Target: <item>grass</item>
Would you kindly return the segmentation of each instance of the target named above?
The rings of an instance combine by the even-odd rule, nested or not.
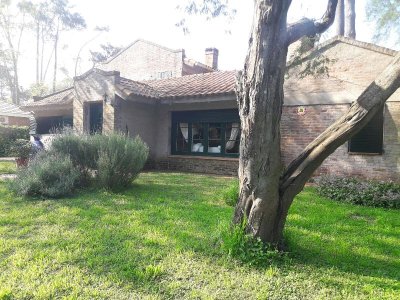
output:
[[[396,299],[400,292],[400,224],[399,211],[361,207],[338,203],[318,197],[311,187],[297,197],[290,212],[285,235],[289,246],[288,258],[269,265],[254,268],[226,258],[217,243],[221,226],[229,224],[233,209],[220,200],[219,191],[231,184],[232,179],[218,177],[172,173],[143,173],[128,192],[117,194],[94,190],[80,193],[77,197],[55,200],[39,200],[16,198],[8,192],[4,183],[0,184],[0,299],[179,299]]]
[[[16,166],[15,162],[9,161],[0,161],[0,175],[3,174],[12,174],[16,172]]]

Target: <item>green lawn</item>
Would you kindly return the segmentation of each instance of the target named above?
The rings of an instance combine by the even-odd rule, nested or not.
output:
[[[0,161],[0,175],[3,174],[11,174],[16,172],[16,163],[11,161]]]
[[[286,232],[289,249],[288,259],[278,261],[269,266],[251,267],[226,258],[218,247],[218,236],[222,226],[229,223],[233,209],[225,205],[217,193],[233,179],[220,177],[170,173],[143,173],[128,192],[117,194],[100,191],[82,192],[76,197],[59,200],[38,200],[15,198],[8,192],[4,183],[0,183],[0,299],[257,299],[397,299],[400,292],[400,224],[399,211],[351,206],[319,198],[310,187],[296,199],[290,212]]]

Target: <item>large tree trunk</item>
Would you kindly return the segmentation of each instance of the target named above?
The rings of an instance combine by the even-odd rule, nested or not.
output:
[[[355,9],[355,0],[346,0],[345,11],[345,36],[354,39],[356,38],[355,19],[356,18]]]
[[[283,101],[283,87],[287,54],[286,31],[286,16],[291,1],[256,1],[255,14],[246,62],[243,73],[239,74],[237,86],[237,92],[239,111],[242,127],[239,168],[240,190],[240,198],[235,210],[234,222],[239,223],[247,219],[247,230],[256,236],[263,237],[264,241],[272,243],[281,239],[281,233],[276,228],[281,215],[280,211],[279,180],[282,170],[280,150],[280,120]]]
[[[266,242],[278,246],[282,245],[283,230],[288,212],[294,198],[302,189],[307,181],[325,158],[364,126],[373,116],[388,98],[400,86],[400,53],[394,61],[359,98],[346,115],[329,128],[307,147],[301,155],[289,165],[288,169],[284,172],[281,159],[280,144],[280,123],[283,101],[283,87],[288,45],[305,36],[315,35],[326,30],[334,21],[337,0],[330,0],[325,14],[321,22],[303,19],[294,24],[286,25],[286,16],[291,1],[265,0],[257,0],[249,48],[243,72],[239,73],[236,90],[242,129],[240,149],[239,172],[240,192],[233,219],[234,223],[246,222],[246,231]]]
[[[336,22],[336,35],[344,36],[345,30],[345,26],[344,7],[344,0],[339,0],[337,5],[336,12],[336,18],[335,16]]]
[[[280,148],[280,122],[284,95],[283,88],[288,46],[305,35],[313,35],[324,31],[333,23],[337,0],[330,0],[327,12],[322,22],[315,22],[311,20],[304,19],[287,27],[287,14],[291,0],[256,0],[255,5],[255,12],[248,52],[243,72],[239,74],[236,90],[242,129],[239,166],[240,194],[235,210],[234,223],[240,223],[246,220],[246,230],[253,235],[260,238],[266,243],[278,244],[282,239],[283,228],[288,208],[282,206],[283,201],[279,186],[280,179],[283,169]]]

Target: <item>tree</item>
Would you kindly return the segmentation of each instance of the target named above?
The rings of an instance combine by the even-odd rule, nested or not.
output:
[[[336,12],[336,35],[339,35],[344,36],[345,28],[344,8],[344,0],[338,0],[338,2]]]
[[[344,36],[355,39],[356,35],[355,24],[355,0],[338,0],[336,11],[336,34],[339,35]]]
[[[100,46],[101,50],[99,51],[91,51],[90,49],[91,59],[92,63],[94,68],[97,64],[107,61],[110,58],[115,56],[116,55],[122,50],[122,47],[114,46],[109,43],[105,44],[101,44]]]
[[[351,106],[348,112],[306,147],[302,153],[285,168],[282,164],[281,149],[280,124],[284,94],[283,89],[286,65],[288,46],[305,36],[311,36],[322,33],[333,23],[338,0],[329,0],[325,14],[319,22],[304,18],[292,24],[287,24],[287,15],[291,2],[290,0],[256,0],[248,51],[243,71],[238,74],[236,89],[242,131],[240,143],[239,174],[240,191],[233,218],[235,224],[245,223],[246,231],[265,242],[282,247],[283,231],[289,209],[295,196],[302,190],[306,182],[325,159],[367,123],[382,106],[392,93],[400,87],[400,54],[396,56],[392,63],[358,98]]]
[[[346,0],[345,7],[345,12],[346,10],[345,17],[345,36],[354,39],[356,38],[355,19],[356,18],[355,7],[355,0]]]
[[[86,23],[84,19],[80,14],[71,12],[68,0],[50,0],[51,5],[52,4],[54,16],[53,30],[54,46],[54,61],[53,84],[53,93],[56,89],[57,76],[58,64],[58,46],[61,32],[71,30],[78,30],[86,28]]]
[[[10,0],[0,0],[0,28],[1,34],[0,51],[0,55],[2,71],[5,74],[13,103],[18,104],[20,103],[19,63],[20,49],[23,35],[28,25],[27,14],[32,8],[32,3],[27,1],[20,1],[15,8]]]
[[[375,40],[379,40],[390,37],[395,37],[400,41],[400,0],[370,0],[367,2],[366,11],[367,15],[370,21],[376,21],[376,29]]]

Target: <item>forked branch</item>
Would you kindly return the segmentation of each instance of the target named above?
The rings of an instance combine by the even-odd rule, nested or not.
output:
[[[335,19],[336,5],[337,7],[338,0],[329,0],[328,3],[327,9],[321,20],[319,21],[304,18],[294,23],[288,25],[287,30],[287,46],[295,42],[304,36],[315,36],[315,35],[323,32],[329,28],[333,23]]]

